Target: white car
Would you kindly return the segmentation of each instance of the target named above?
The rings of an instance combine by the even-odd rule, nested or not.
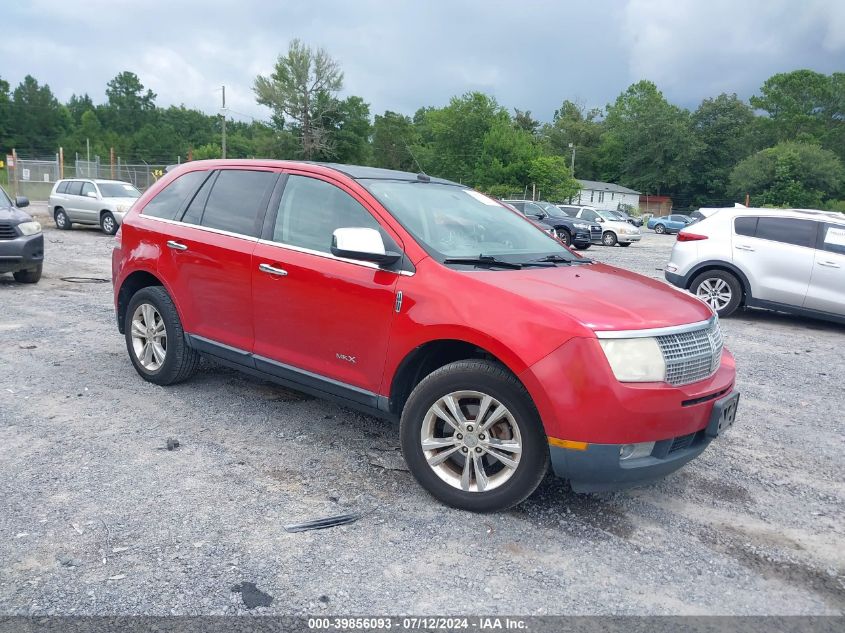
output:
[[[845,323],[845,214],[811,210],[789,210],[756,208],[726,208],[680,231],[665,270],[665,278],[675,286],[688,290],[710,305],[722,317],[728,316],[742,306],[765,308]]]
[[[625,221],[621,220],[616,216],[609,212],[585,206],[561,204],[556,206],[573,218],[578,218],[591,223],[600,223],[602,231],[600,239],[594,241],[611,247],[617,244],[626,247],[633,243],[641,240],[642,236],[640,229]]]
[[[70,229],[74,223],[99,226],[106,233],[112,235],[116,233],[125,214],[134,202],[141,194],[132,184],[121,181],[98,179],[64,179],[57,182],[54,186],[49,197],[49,209],[58,229]]]

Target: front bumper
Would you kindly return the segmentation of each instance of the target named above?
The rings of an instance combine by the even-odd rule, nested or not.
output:
[[[617,233],[617,239],[619,243],[631,243],[640,241],[642,239],[642,235],[638,233],[639,234],[627,234]]]
[[[580,246],[587,245],[591,243],[591,239],[589,231],[580,230],[576,230],[572,237],[572,243]]]
[[[701,430],[682,436],[657,440],[647,456],[621,459],[623,444],[590,444],[549,439],[552,466],[556,475],[569,480],[574,492],[599,492],[617,490],[648,483],[660,479],[677,470],[702,453],[711,442],[733,424],[736,414],[739,392],[733,392],[714,402],[708,424]]]
[[[112,211],[112,214],[116,221],[118,225],[121,225],[127,212],[125,211]]]
[[[44,242],[43,233],[29,236],[23,236],[10,240],[0,240],[0,273],[15,272],[35,268],[43,263],[44,251]]]

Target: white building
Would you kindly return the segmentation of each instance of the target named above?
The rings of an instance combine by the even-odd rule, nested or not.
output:
[[[615,184],[603,182],[579,179],[581,189],[579,193],[571,198],[570,203],[593,207],[602,210],[618,210],[622,204],[625,210],[636,210],[639,206],[640,192]]]

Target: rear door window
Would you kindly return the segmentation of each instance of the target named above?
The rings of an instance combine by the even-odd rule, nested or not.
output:
[[[222,170],[213,185],[200,222],[202,226],[253,237],[257,237],[260,233],[259,222],[263,220],[263,213],[266,209],[267,203],[278,176],[276,172],[243,170]]]
[[[836,225],[828,223],[823,226],[822,244],[823,250],[831,252],[845,255],[845,225]]]
[[[737,217],[734,222],[735,230],[735,234],[749,237],[753,237],[756,235],[756,231],[758,219],[757,217]]]
[[[173,219],[182,208],[187,199],[193,194],[210,173],[206,171],[194,171],[182,175],[168,185],[153,198],[143,209],[143,215],[166,219]]]
[[[81,192],[83,184],[82,181],[72,181],[68,183],[67,194],[72,195],[81,195]]]
[[[818,227],[818,222],[811,220],[788,218],[760,217],[758,221],[755,238],[763,239],[800,246],[813,247],[816,242]]]

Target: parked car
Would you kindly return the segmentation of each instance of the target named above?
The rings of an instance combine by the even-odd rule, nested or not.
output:
[[[41,279],[44,251],[44,243],[41,224],[21,209],[30,205],[27,197],[17,196],[14,203],[4,190],[0,187],[0,274],[11,272],[16,281],[23,283],[36,283]]]
[[[841,213],[805,210],[727,208],[706,218],[679,233],[664,273],[667,280],[678,287],[689,290],[713,308],[721,316],[728,317],[742,306],[764,308],[845,323],[845,217]]]
[[[141,193],[130,183],[113,180],[89,179],[68,179],[58,181],[54,186],[49,197],[49,209],[58,229],[69,230],[74,223],[100,226],[103,232],[112,235],[116,233],[127,211]]]
[[[641,239],[641,232],[637,227],[629,225],[626,221],[620,219],[609,211],[599,210],[592,207],[573,205],[557,205],[559,209],[571,216],[593,223],[599,223],[599,233],[593,235],[593,241],[608,246],[618,245],[625,247]]]
[[[566,214],[561,212],[556,206],[544,201],[512,200],[506,200],[508,205],[518,210],[531,220],[539,222],[552,230],[552,234],[568,246],[573,246],[580,250],[585,250],[591,247],[594,235],[600,235],[601,227],[597,225],[594,226],[587,222],[580,222],[571,218]]]
[[[670,215],[650,218],[647,223],[647,228],[654,230],[657,234],[667,234],[676,233],[693,222],[691,217],[681,214],[672,214]]]
[[[115,312],[133,366],[143,379],[164,386],[185,380],[197,370],[201,354],[251,374],[399,422],[399,439],[409,471],[426,490],[447,504],[474,511],[499,511],[522,501],[538,486],[549,464],[579,492],[616,489],[661,478],[697,456],[734,421],[737,401],[734,359],[723,347],[718,319],[706,304],[661,282],[583,258],[492,199],[462,185],[428,176],[367,167],[264,160],[192,161],[168,173],[144,193],[125,218],[112,257]]]
[[[617,217],[621,220],[627,222],[632,225],[638,227],[642,227],[643,223],[642,217],[636,216],[632,216],[623,211],[619,210],[612,210],[608,213]]]

